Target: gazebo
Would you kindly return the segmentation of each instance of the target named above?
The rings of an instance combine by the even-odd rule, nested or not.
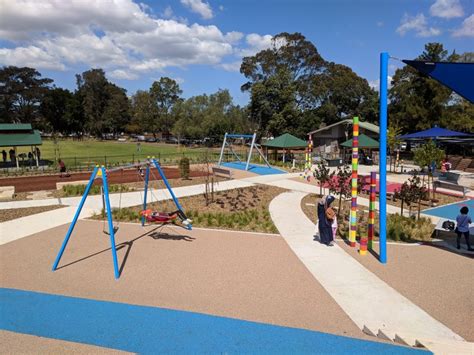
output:
[[[379,142],[376,140],[364,134],[360,134],[359,137],[358,145],[359,149],[369,149],[371,153],[373,148],[374,149],[378,149],[379,147]],[[372,154],[368,155],[363,155],[361,150],[361,163],[363,162],[366,164],[370,164],[370,166],[373,162],[373,159]],[[352,148],[352,138],[340,144],[343,148],[348,149]],[[347,155],[345,150],[344,157],[345,161],[347,161]]]
[[[42,144],[41,136],[38,130],[33,130],[31,124],[0,124],[0,148],[10,147],[10,161],[15,164],[18,169],[19,167],[19,161],[17,151],[17,147],[24,146],[30,146],[32,155],[35,159],[37,168],[39,165],[38,153],[37,147]]]
[[[294,149],[305,149],[309,143],[288,133],[286,133],[262,144],[262,146],[266,147],[268,156],[268,149],[272,149],[276,151],[279,149],[284,149],[283,158],[285,162],[285,152]]]

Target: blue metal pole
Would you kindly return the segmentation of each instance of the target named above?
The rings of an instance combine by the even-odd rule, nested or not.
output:
[[[388,102],[387,92],[388,64],[389,54],[383,51],[380,55],[380,137],[380,146],[379,173],[380,177],[379,186],[379,257],[380,262],[384,264],[387,263],[386,218],[387,216],[386,208],[387,174],[386,168],[387,158],[387,100]]]
[[[171,187],[158,162],[154,159],[152,161],[159,173],[165,184],[165,185],[170,193],[173,200],[177,208],[181,211],[182,211],[182,208]]]
[[[105,198],[106,210],[108,222],[111,247],[113,259],[115,278],[117,279],[120,277],[116,250],[115,239],[115,233],[112,218],[112,211],[110,206],[109,191],[107,177],[107,173],[106,168],[102,165],[102,174],[103,186]]]
[[[145,179],[144,198],[143,207],[143,211],[145,211],[147,207],[147,195],[149,180],[150,167],[151,166],[147,165]],[[142,216],[142,226],[144,226],[145,222],[145,216]]]
[[[81,211],[86,200],[91,187],[95,179],[98,170],[98,166],[96,166],[93,171],[90,178],[88,185],[86,187],[85,191],[78,207],[75,214],[72,222],[69,227],[68,231],[63,241],[62,245],[53,265],[52,271],[56,270],[60,260],[66,247],[74,228],[76,224]]]

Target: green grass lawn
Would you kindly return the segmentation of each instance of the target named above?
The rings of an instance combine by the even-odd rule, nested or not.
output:
[[[89,140],[80,141],[66,140],[59,140],[57,145],[60,157],[64,160],[67,167],[71,169],[78,167],[92,166],[96,164],[105,164],[109,165],[126,164],[146,159],[149,156],[154,156],[160,159],[163,164],[172,163],[176,163],[181,157],[185,156],[194,161],[207,150],[204,148],[188,148],[181,145],[169,144],[145,143],[141,141],[139,149],[136,142],[101,141]],[[52,140],[43,139],[43,143],[40,147],[42,160],[47,160],[54,163],[55,157],[55,146]],[[18,153],[29,153],[29,147],[18,147]]]

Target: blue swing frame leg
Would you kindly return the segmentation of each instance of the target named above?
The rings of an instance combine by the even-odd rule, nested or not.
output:
[[[92,173],[89,181],[86,187],[85,191],[78,207],[75,214],[72,222],[64,239],[59,252],[52,267],[52,271],[56,270],[62,256],[70,238],[82,209],[85,202],[89,193],[91,187],[96,177],[99,168],[95,167]]]
[[[102,167],[102,176],[104,191],[105,200],[107,217],[108,220],[109,232],[113,262],[115,278],[118,279],[120,276],[117,257],[115,241],[115,233],[112,218],[112,211],[110,206],[110,202],[108,184],[105,167]]]
[[[170,185],[158,162],[154,159],[152,161],[155,166],[157,169],[171,196],[177,208],[182,212],[182,208],[172,189]],[[186,229],[191,230],[192,230],[192,226],[190,222],[187,226],[186,224]]]
[[[147,206],[147,195],[149,180],[150,167],[151,166],[147,165],[145,179],[144,197],[143,210],[144,211],[146,210]],[[145,223],[145,216],[142,216],[141,223],[143,227]]]

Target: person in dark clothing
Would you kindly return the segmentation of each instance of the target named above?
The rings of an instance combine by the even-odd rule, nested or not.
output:
[[[334,196],[328,195],[330,196],[323,196],[319,202],[317,206],[318,223],[319,239],[321,243],[330,246],[332,246],[333,237],[332,224],[333,221],[327,218],[326,211],[330,206],[331,203],[335,200]]]
[[[466,242],[468,252],[469,251],[474,251],[470,244],[469,236],[470,232],[469,229],[469,225],[473,222],[468,214],[469,210],[467,206],[463,206],[460,210],[460,214],[456,217],[457,226],[455,230],[457,235],[457,249],[460,249],[460,244],[461,236],[464,235]]]
[[[2,157],[3,163],[6,163],[7,159],[7,152],[4,150],[2,150]]]

